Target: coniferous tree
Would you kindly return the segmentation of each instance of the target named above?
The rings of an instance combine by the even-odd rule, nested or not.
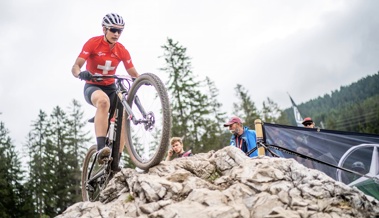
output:
[[[15,188],[13,184],[13,178],[17,175],[11,175],[14,173],[12,168],[17,167],[12,165],[12,159],[11,155],[13,148],[10,137],[8,135],[8,131],[5,127],[3,122],[0,122],[0,160],[2,164],[0,164],[0,196],[1,194],[0,203],[0,217],[13,217],[13,211],[17,208],[15,207],[16,203]]]
[[[167,82],[168,90],[170,97],[172,113],[172,136],[184,137],[185,146],[191,147],[195,153],[206,149],[202,141],[209,130],[210,122],[218,122],[209,118],[212,113],[212,107],[210,104],[210,100],[206,94],[204,94],[206,83],[207,82],[198,80],[192,71],[192,68],[190,59],[186,54],[187,49],[171,39],[168,39],[166,44],[162,46],[164,53],[163,57],[166,63],[166,66],[160,69],[169,74],[169,81]]]
[[[90,139],[88,132],[84,132],[83,128],[85,124],[83,120],[83,115],[80,104],[74,100],[69,108],[68,114],[58,106],[54,108],[52,113],[49,117],[45,112],[40,111],[38,118],[32,125],[33,128],[28,135],[27,145],[29,157],[29,179],[26,185],[29,190],[33,190],[32,194],[36,213],[41,217],[45,216],[52,217],[61,213],[68,207],[81,199],[81,192],[80,188],[81,178],[81,163],[85,155],[86,150],[84,146]]]
[[[49,171],[49,181],[52,185],[50,196],[52,200],[50,205],[48,203],[49,209],[51,206],[51,213],[55,213],[58,214],[64,211],[69,205],[73,204],[76,197],[72,189],[75,184],[71,184],[72,178],[71,179],[72,173],[71,172],[75,170],[73,166],[74,162],[70,160],[76,159],[70,151],[70,143],[69,139],[70,131],[69,127],[70,123],[65,112],[57,105],[50,116],[50,126],[49,133],[50,139],[48,144],[49,148],[46,152],[46,161],[50,164],[47,167]],[[52,167],[52,169],[48,168]]]
[[[84,119],[83,113],[80,103],[74,99],[68,109],[68,118],[67,116],[68,124],[68,134],[66,139],[68,144],[66,152],[68,159],[68,164],[70,167],[69,176],[70,180],[68,189],[72,197],[71,202],[76,202],[81,200],[81,171],[82,163],[87,151],[88,145],[87,145],[91,138],[89,135],[89,131],[84,131],[83,129],[87,123]]]
[[[51,145],[48,133],[49,125],[49,119],[47,114],[41,110],[38,115],[38,119],[32,124],[33,129],[29,132],[26,146],[28,150],[29,160],[29,179],[26,185],[30,190],[33,190],[32,196],[34,201],[35,213],[37,213],[39,217],[47,216],[50,211],[49,210],[50,199],[49,193],[52,193],[52,184],[48,182],[51,177],[50,172],[47,171],[48,167],[46,167],[47,163],[46,152],[50,149]]]
[[[201,85],[200,81],[196,81],[191,68],[190,58],[186,56],[186,48],[182,47],[178,42],[174,42],[172,39],[168,39],[167,44],[161,47],[164,49],[164,58],[166,62],[166,67],[160,69],[169,74],[169,80],[167,83],[170,96],[172,112],[172,136],[185,137],[187,140],[190,139],[195,142],[194,136],[189,131],[190,128],[193,132],[194,124],[190,122],[191,118],[190,116],[192,112],[191,110],[195,97],[202,96],[198,89]]]
[[[254,129],[254,120],[260,118],[259,113],[257,109],[248,92],[242,85],[238,84],[237,84],[235,88],[236,94],[236,98],[238,102],[239,103],[233,103],[233,113],[238,116],[243,120],[244,120],[244,125],[248,126],[250,129]]]
[[[316,123],[316,125],[326,129],[368,133],[374,133],[379,134],[379,130],[375,127],[375,123],[378,123],[378,114],[379,108],[377,99],[368,104],[366,102],[378,95],[379,91],[379,72],[374,75],[365,77],[356,82],[355,82],[348,86],[341,86],[339,90],[335,90],[331,91],[331,94],[324,94],[324,96],[313,99],[305,103],[298,105],[298,108],[304,117],[310,116]],[[292,109],[288,108],[283,111],[282,115],[279,119],[281,124],[296,125]]]
[[[278,105],[272,99],[268,98],[267,99],[267,100],[263,102],[263,106],[262,110],[260,114],[261,119],[265,122],[272,123],[277,123],[277,121],[280,115],[281,115],[281,111]]]
[[[53,192],[56,197],[54,212],[58,214],[62,212],[71,205],[81,200],[81,192],[80,188],[81,180],[81,174],[80,165],[85,155],[86,150],[84,146],[90,139],[88,132],[84,132],[83,129],[86,123],[83,119],[83,112],[79,103],[73,99],[72,104],[69,108],[69,114],[63,111],[59,106],[55,107],[51,116],[51,129],[50,127],[53,148],[51,149],[56,153],[54,156],[52,165],[55,165],[55,170],[54,174],[55,182]]]
[[[208,121],[206,123],[206,130],[202,137],[202,141],[207,150],[215,150],[220,149],[225,146],[229,144],[229,134],[224,134],[226,130],[221,127],[227,118],[225,112],[221,112],[220,109],[223,105],[217,100],[218,94],[219,96],[219,91],[212,80],[208,77],[206,77],[206,87],[209,89],[205,92],[209,99],[208,101],[210,110],[209,116],[205,117]]]
[[[3,161],[1,160],[0,162],[7,167],[8,171],[8,181],[11,185],[13,194],[13,203],[11,207],[6,208],[11,212],[12,216],[10,217],[19,217],[17,218],[25,217],[29,217],[33,216],[33,212],[32,201],[30,193],[24,186],[24,172],[22,169],[22,164],[20,160],[20,156],[16,151],[15,145],[12,143],[11,138],[6,135],[10,132],[3,126],[5,125],[0,121],[0,147],[5,148],[4,154],[7,160]]]
[[[290,119],[288,116],[288,115],[285,111],[281,110],[280,116],[276,119],[276,123],[278,124],[287,125],[291,125],[291,122],[289,121]]]

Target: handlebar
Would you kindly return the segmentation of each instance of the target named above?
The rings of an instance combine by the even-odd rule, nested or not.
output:
[[[136,79],[134,78],[129,75],[100,75],[94,74],[96,75],[92,75],[92,80],[95,81],[101,81],[105,79],[109,79],[113,78],[117,79],[133,81]]]

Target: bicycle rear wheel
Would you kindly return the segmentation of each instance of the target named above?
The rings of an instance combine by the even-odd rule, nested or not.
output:
[[[92,145],[89,149],[87,153],[83,163],[81,184],[82,196],[83,201],[95,201],[99,200],[100,192],[106,187],[109,177],[104,174],[105,172],[106,165],[99,165],[96,159],[97,145]]]
[[[155,75],[150,73],[146,73],[139,76],[133,84],[128,94],[127,101],[133,112],[135,120],[141,121],[135,125],[128,114],[125,118],[126,132],[127,139],[126,144],[127,150],[133,163],[139,168],[145,170],[160,163],[166,152],[169,144],[171,124],[171,115],[168,95],[164,85],[160,79]]]

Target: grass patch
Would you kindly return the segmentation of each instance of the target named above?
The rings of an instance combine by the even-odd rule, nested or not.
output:
[[[220,174],[216,171],[212,172],[212,174],[208,177],[208,181],[212,182],[212,183],[218,178],[220,178]]]
[[[125,203],[128,203],[134,201],[134,198],[130,193],[125,200]]]

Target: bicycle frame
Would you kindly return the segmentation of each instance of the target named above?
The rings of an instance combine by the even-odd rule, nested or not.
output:
[[[127,103],[126,99],[128,94],[128,90],[130,89],[130,85],[129,81],[128,81],[129,87],[127,87],[121,82],[124,80],[129,80],[125,77],[118,76],[114,76],[117,80],[116,84],[117,86],[117,91],[116,91],[118,98],[121,102],[122,105],[125,110],[128,117],[134,124],[135,125],[143,123],[144,124],[148,124],[151,122],[147,119],[146,119],[148,115],[142,105],[138,97],[139,96],[135,96],[134,100],[133,100],[142,115],[144,119],[141,119],[137,120],[133,113],[132,109],[130,107]]]
[[[108,78],[116,78],[116,92],[117,98],[115,103],[116,105],[113,112],[110,115],[108,121],[108,127],[107,134],[109,137],[109,125],[111,117],[115,118],[115,126],[113,135],[114,139],[108,138],[108,144],[112,149],[111,159],[106,163],[104,168],[95,175],[92,178],[87,178],[87,185],[105,175],[113,171],[114,172],[118,170],[119,161],[113,161],[114,158],[119,158],[119,149],[114,149],[115,147],[119,148],[119,146],[115,146],[116,142],[119,145],[122,126],[123,114],[124,108],[128,118],[136,125],[139,124],[145,124],[145,128],[149,128],[153,122],[153,121],[146,119],[148,115],[142,106],[138,96],[135,96],[134,101],[138,109],[141,113],[144,119],[137,120],[131,108],[128,104],[126,99],[130,88],[130,83],[132,80],[130,77],[124,76],[108,75],[110,76],[97,76],[97,75],[93,77],[97,79],[95,80],[100,80]],[[90,167],[88,177],[90,177],[95,165],[95,161],[97,160],[97,153]],[[123,83],[124,79],[128,82],[128,87]]]

